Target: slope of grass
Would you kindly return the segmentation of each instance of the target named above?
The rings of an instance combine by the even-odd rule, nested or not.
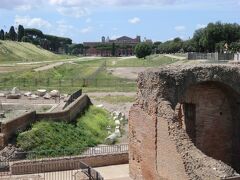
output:
[[[68,56],[64,56],[55,54],[49,51],[45,50],[30,43],[21,42],[9,41],[1,41],[0,39],[0,63],[2,63],[22,62],[42,61],[53,60],[68,58]]]
[[[102,101],[107,102],[113,104],[119,104],[123,103],[134,102],[136,98],[135,96],[131,96],[117,95],[116,96],[112,95],[106,95],[108,96],[97,97],[93,97],[94,99],[98,101]]]
[[[34,151],[38,157],[51,156],[49,157],[64,155],[80,154],[82,152],[88,147],[92,147],[104,142],[104,141],[107,136],[107,131],[106,129],[108,125],[113,128],[114,122],[111,118],[109,113],[103,109],[92,106],[85,112],[85,114],[77,119],[77,124],[71,124],[64,122],[59,122],[41,121],[34,124],[30,130],[20,133],[17,138],[17,145],[21,148],[26,151]]]
[[[171,64],[172,63],[176,62],[178,61],[168,57],[166,57],[162,55],[153,55],[146,57],[146,59],[131,58],[121,59],[117,58],[113,59],[107,61],[107,66],[112,67],[157,67],[163,65]]]

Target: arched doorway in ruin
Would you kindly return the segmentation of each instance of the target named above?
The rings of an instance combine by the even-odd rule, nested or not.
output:
[[[230,87],[222,83],[209,81],[207,82],[199,83],[195,85],[188,87],[180,101],[181,101],[181,106],[183,117],[183,128],[185,128],[188,135],[197,148],[207,155],[215,159],[220,160],[229,165],[233,167],[236,171],[240,172],[240,101],[239,94]]]

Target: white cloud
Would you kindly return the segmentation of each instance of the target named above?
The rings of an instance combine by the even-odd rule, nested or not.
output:
[[[83,34],[84,34],[88,33],[92,31],[92,27],[89,26],[89,27],[84,28],[79,31]]]
[[[166,6],[177,7],[175,6],[184,7],[194,8],[205,7],[209,7],[214,8],[219,7],[224,8],[227,6],[235,7],[240,5],[240,1],[238,0],[227,0],[223,1],[219,0],[204,0],[200,1],[184,0],[1,0],[1,4],[0,9],[28,9],[34,7],[42,7],[42,5],[48,6],[49,4],[56,7],[53,8],[56,8],[82,8],[99,7],[127,7],[132,6],[137,7],[141,6],[156,7],[162,7]]]
[[[67,36],[69,33],[70,32],[76,31],[76,28],[74,26],[67,24],[67,22],[63,20],[60,20],[56,22],[56,27],[58,28],[54,28],[53,32],[52,33],[52,34],[56,34],[62,36]]]
[[[62,5],[70,7],[76,6],[81,7],[85,6],[83,7],[89,6],[87,7],[94,6],[126,6],[133,5],[131,6],[142,5],[147,5],[145,6],[154,5],[167,5],[179,2],[181,2],[184,0],[90,0],[92,1],[86,0],[49,0],[50,3],[54,5],[58,5],[62,6]]]
[[[90,13],[88,9],[87,8],[79,7],[58,7],[57,10],[60,14],[67,16],[78,18],[89,15]]]
[[[196,27],[196,29],[204,28],[208,26],[205,24],[197,24]]]
[[[174,27],[175,31],[180,32],[184,32],[186,29],[186,27],[182,25],[178,26],[176,26]]]
[[[43,0],[10,0],[12,1],[6,0],[1,0],[1,4],[0,9],[15,9],[20,11],[24,11],[32,9],[33,7],[37,7],[41,5],[42,5]]]
[[[41,18],[31,18],[28,16],[26,16],[22,17],[17,15],[16,14],[15,19],[14,21],[16,25],[19,24],[20,24],[26,27],[39,28],[50,28],[52,26],[51,23],[50,23],[47,21]]]
[[[128,22],[132,24],[136,24],[140,23],[141,19],[140,21],[140,18],[136,17],[133,18],[128,20]]]

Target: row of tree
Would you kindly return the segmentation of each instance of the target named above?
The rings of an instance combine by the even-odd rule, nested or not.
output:
[[[8,40],[22,42],[29,42],[36,45],[40,46],[45,49],[48,50],[55,52],[61,52],[68,53],[68,46],[72,44],[72,40],[69,38],[61,37],[45,34],[43,34],[43,32],[37,29],[31,28],[26,28],[26,29],[21,25],[19,25],[16,33],[14,26],[11,26],[8,32],[4,32],[4,31],[2,28],[0,31],[0,40]]]
[[[153,50],[157,53],[166,53],[189,52],[230,52],[234,53],[240,51],[240,25],[239,25],[235,23],[233,24],[217,22],[215,23],[209,23],[207,27],[196,30],[193,36],[193,38],[185,41],[179,38],[176,38],[172,40],[164,42],[164,43],[159,42],[155,42],[153,45]]]

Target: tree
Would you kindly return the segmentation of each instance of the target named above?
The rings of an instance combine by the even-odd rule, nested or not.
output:
[[[146,56],[147,56],[151,54],[152,50],[152,48],[150,44],[145,42],[141,43],[140,43],[136,45],[135,49],[135,53],[138,58],[144,58],[145,60]]]
[[[240,41],[238,42],[234,42],[230,44],[230,46],[231,52],[235,53],[240,52]]]
[[[19,42],[22,41],[23,35],[24,37],[24,27],[21,25],[19,25],[18,28],[18,40]]]
[[[0,34],[0,40],[4,40],[4,31],[5,30],[1,29]]]
[[[222,51],[222,46],[223,42],[230,44],[233,42],[236,42],[240,40],[240,25],[239,25],[235,23],[234,24],[217,22],[215,23],[209,23],[207,27],[199,30],[195,31],[193,38],[194,43],[196,46],[196,50],[200,52],[209,52]]]
[[[27,36],[23,36],[21,40],[23,42],[28,42],[32,43],[32,42],[31,38]]]
[[[11,26],[9,32],[9,36],[10,40],[15,41],[16,41],[17,37],[17,35],[13,26]]]
[[[112,43],[111,54],[112,56],[116,56],[116,47],[115,43]]]
[[[24,31],[24,35],[27,36],[31,36],[33,38],[44,38],[44,34],[42,33],[43,32],[37,29],[31,28],[26,28]]]

